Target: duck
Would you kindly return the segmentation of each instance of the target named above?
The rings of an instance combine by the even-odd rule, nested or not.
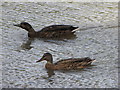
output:
[[[45,27],[39,31],[35,31],[31,25],[27,22],[22,22],[19,24],[13,24],[13,25],[21,28],[26,30],[27,32],[28,30],[28,37],[33,38],[37,37],[44,38],[59,38],[61,37],[72,36],[70,35],[75,36],[74,34],[77,29],[78,31],[78,27],[77,26],[67,25],[52,25]]]
[[[75,58],[63,59],[55,63],[53,63],[53,59],[52,54],[48,53],[44,53],[44,54],[40,60],[39,60],[35,62],[40,62],[46,60],[44,61],[48,61],[47,62],[45,66],[46,69],[49,70],[77,70],[85,68],[91,65],[92,62],[96,60],[94,59],[90,59],[89,57],[81,58]]]

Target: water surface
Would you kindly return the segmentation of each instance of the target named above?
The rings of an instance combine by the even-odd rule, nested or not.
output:
[[[16,3],[10,3],[4,2],[2,5],[2,21],[3,19],[2,28],[2,33],[3,41],[2,46],[3,54],[3,64],[2,62],[3,69],[2,84],[4,88],[43,88],[87,88],[85,87],[92,88],[113,88],[118,87],[118,69],[117,65],[118,59],[118,29],[117,25],[118,23],[118,7],[117,3],[64,3],[47,3],[43,2],[35,3],[28,3],[24,2]],[[56,24],[68,24],[78,26],[80,27],[80,30],[75,33],[78,38],[72,39],[56,40],[52,40],[36,39],[31,42],[28,41],[27,32],[24,30],[12,25],[20,22],[25,21],[30,23],[37,32],[44,27],[49,25]],[[88,57],[96,59],[96,62],[93,63],[94,66],[78,71],[62,72],[64,71],[55,71],[55,75],[50,78],[44,78],[48,76],[48,75],[46,70],[44,66],[46,62],[36,63],[37,60],[40,59],[45,52],[48,52],[52,54],[55,62],[59,61],[60,59]],[[29,47],[26,50],[25,43],[27,43]],[[95,28],[89,28],[91,27],[97,27]]]

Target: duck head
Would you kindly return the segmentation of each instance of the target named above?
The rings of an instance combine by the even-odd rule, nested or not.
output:
[[[14,26],[20,27],[28,31],[29,31],[33,28],[32,27],[29,23],[25,22],[21,22],[20,24],[14,24]]]
[[[45,60],[50,63],[53,63],[53,59],[51,54],[49,53],[45,53],[40,60],[39,60],[35,62],[40,62]]]

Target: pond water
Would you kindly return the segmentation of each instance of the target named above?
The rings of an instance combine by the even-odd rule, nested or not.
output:
[[[118,60],[118,3],[78,3],[80,2],[73,3],[63,2],[65,3],[51,2],[45,2],[33,3],[25,2],[11,3],[3,2],[2,5],[2,51],[1,55],[3,56],[2,67],[3,65],[2,72],[2,87],[5,88],[63,88],[118,88],[118,64],[117,66]],[[49,25],[58,24],[65,24],[78,26],[81,29],[75,32],[77,38],[72,39],[56,40],[35,39],[32,43],[28,41],[27,32],[20,28],[14,26],[12,25],[20,22],[25,21],[30,23],[36,31],[40,30],[44,27]],[[36,63],[36,61],[40,59],[46,51],[52,54],[55,62],[59,61],[61,59],[74,58],[89,57],[97,60],[91,64],[95,66],[78,71],[55,71],[53,76],[49,78],[45,78],[49,76],[45,68],[45,62]],[[26,49],[26,44],[28,45]]]

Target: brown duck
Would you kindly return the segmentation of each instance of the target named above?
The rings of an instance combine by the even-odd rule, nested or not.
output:
[[[25,22],[21,22],[20,24],[14,24],[14,26],[21,27],[21,28],[26,30],[27,32],[28,30],[28,37],[32,38],[36,37],[45,38],[58,38],[66,36],[74,35],[75,32],[78,27],[77,27],[70,25],[54,25],[48,26],[44,28],[39,31],[35,31],[31,25],[29,23]]]
[[[91,65],[91,63],[96,59],[90,59],[89,57],[81,58],[72,58],[61,60],[53,64],[53,59],[51,54],[49,53],[45,53],[41,59],[36,62],[42,62],[40,61],[46,60],[47,62],[45,66],[46,69],[51,70],[75,70],[84,68],[90,65]]]

